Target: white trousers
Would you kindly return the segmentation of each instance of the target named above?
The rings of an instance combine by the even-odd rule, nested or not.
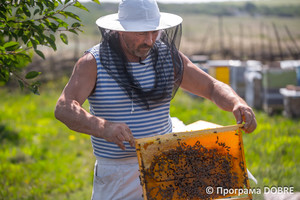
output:
[[[96,157],[96,161],[94,171],[93,189],[92,196],[92,200],[142,200],[142,186],[140,185],[138,161],[136,157],[132,158],[118,159],[108,159],[104,158]]]

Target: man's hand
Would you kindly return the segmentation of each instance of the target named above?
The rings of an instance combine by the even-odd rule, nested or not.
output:
[[[194,94],[205,98],[210,100],[216,104],[220,108],[226,111],[233,112],[234,115],[238,124],[242,124],[244,120],[245,123],[243,128],[245,132],[249,133],[254,131],[257,125],[254,113],[244,100],[240,98],[232,88],[228,85],[222,82],[217,80],[208,74],[203,71],[187,58],[184,54],[180,53],[180,55],[183,61],[184,69],[183,78],[180,87]]]
[[[257,125],[257,124],[254,112],[253,111],[249,106],[243,104],[239,104],[235,106],[234,105],[233,111],[232,111],[236,119],[237,123],[238,124],[242,124],[244,121],[245,123],[243,128],[246,133],[250,133],[254,131],[256,129]]]
[[[112,142],[116,144],[123,150],[125,150],[125,146],[123,143],[123,141],[128,141],[133,148],[135,145],[134,138],[131,131],[128,126],[124,123],[110,122],[106,121],[103,132],[101,136],[101,137],[109,142]]]

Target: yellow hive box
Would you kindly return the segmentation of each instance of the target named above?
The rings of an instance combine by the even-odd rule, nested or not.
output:
[[[237,125],[221,127],[214,124],[209,124],[209,129],[200,130],[175,133],[170,133],[165,135],[139,139],[136,139],[136,147],[140,171],[140,177],[143,188],[144,199],[149,200],[188,199],[192,200],[201,199],[218,199],[233,196],[237,196],[238,189],[250,188],[244,154],[243,148],[242,134],[240,129],[241,125]],[[252,199],[252,195],[247,193],[247,196],[241,195],[236,198],[240,199]],[[224,190],[231,190],[230,194],[223,195]],[[191,128],[194,126],[187,126]]]
[[[218,80],[229,85],[230,83],[230,67],[226,66],[217,66],[215,67],[210,67],[209,70],[209,74]]]

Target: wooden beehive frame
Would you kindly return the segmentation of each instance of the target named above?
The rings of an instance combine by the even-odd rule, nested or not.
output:
[[[204,162],[209,162],[209,159],[215,157],[219,159],[222,157],[223,161],[217,161],[223,165],[227,163],[226,167],[231,169],[227,173],[220,169],[221,164],[214,169],[213,169],[216,173],[213,174],[222,174],[222,177],[233,178],[234,181],[228,185],[233,184],[233,188],[240,188],[241,186],[249,190],[250,186],[247,174],[247,170],[244,155],[244,151],[241,131],[240,130],[241,125],[232,125],[234,126],[229,126],[200,130],[187,132],[171,133],[165,135],[139,139],[136,140],[136,147],[141,175],[141,183],[143,187],[144,198],[145,200],[156,199],[165,199],[164,195],[169,195],[170,199],[184,199],[183,196],[188,194],[181,195],[185,192],[180,192],[180,184],[183,182],[187,184],[191,183],[195,184],[195,182],[199,183],[199,176],[194,174],[185,176],[183,177],[180,175],[180,179],[182,182],[178,182],[177,178],[174,174],[188,174],[185,172],[174,172],[178,169],[182,171],[185,168],[190,171],[196,171],[188,165],[188,163],[187,159],[195,155],[188,156],[185,153],[189,150],[194,150],[191,152],[197,152],[208,151],[207,155]],[[230,194],[225,196],[216,195],[211,198],[206,196],[205,199],[222,198],[232,196],[237,196],[237,194]],[[246,194],[249,196],[237,197],[231,199],[252,199],[252,194]],[[169,153],[176,151],[173,149],[180,150],[181,154],[176,153],[176,159],[173,160],[175,156]],[[203,182],[212,184],[213,178],[207,179],[206,177]],[[199,152],[196,157],[199,161],[200,156]],[[191,199],[198,199],[194,195]],[[210,152],[216,152],[216,156]],[[155,198],[150,195],[156,194]],[[215,176],[220,182],[219,177]],[[223,141],[227,141],[228,145]],[[191,192],[198,192],[194,190]],[[174,173],[168,173],[171,171]],[[175,167],[177,161],[177,166]]]

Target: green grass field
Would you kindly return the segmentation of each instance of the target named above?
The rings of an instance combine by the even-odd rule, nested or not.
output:
[[[68,78],[64,78],[54,83],[44,84],[41,89],[41,95],[25,94],[18,91],[10,92],[4,88],[0,89],[0,168],[0,199],[10,200],[61,199],[68,199],[77,200],[90,199],[92,188],[92,183],[94,159],[89,136],[71,131],[54,118],[53,113],[56,101]],[[278,186],[293,186],[295,191],[300,191],[300,183],[298,179],[300,175],[300,126],[299,120],[291,120],[278,115],[271,117],[260,111],[256,111],[258,126],[254,133],[244,135],[245,155],[248,168],[258,180],[258,186],[250,180],[251,187]],[[204,120],[224,125],[230,125],[236,123],[231,113],[222,111],[209,101],[198,98],[194,98],[180,90],[172,102],[171,115],[180,119],[186,124],[199,120]],[[262,199],[262,195],[255,195],[255,199]],[[86,102],[83,107],[89,108]]]

